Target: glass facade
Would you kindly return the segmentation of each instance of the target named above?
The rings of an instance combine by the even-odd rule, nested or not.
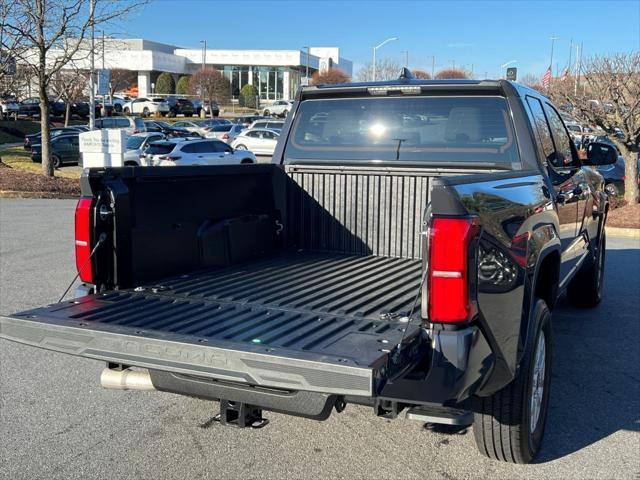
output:
[[[285,99],[294,95],[300,81],[300,74],[296,69],[285,67],[245,66],[217,66],[231,82],[231,89],[232,97],[235,101],[239,96],[240,91],[245,84],[252,84],[257,88],[261,100],[276,100]]]

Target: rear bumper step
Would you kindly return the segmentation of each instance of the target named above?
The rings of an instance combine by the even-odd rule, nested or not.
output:
[[[263,346],[243,345],[237,349],[188,341],[183,337],[178,339],[159,333],[157,337],[151,337],[147,331],[144,336],[133,335],[130,330],[107,325],[92,325],[88,328],[68,320],[33,318],[0,317],[0,337],[10,340],[46,349],[109,362],[151,369],[252,385],[282,389],[318,392],[337,395],[372,396],[374,379],[378,373],[374,368],[358,366],[350,362],[341,364],[338,359],[315,354],[313,359],[294,358],[298,353],[278,350],[278,355],[259,352],[273,350]]]

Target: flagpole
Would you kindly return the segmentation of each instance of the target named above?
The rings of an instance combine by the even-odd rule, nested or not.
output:
[[[568,68],[569,72],[571,71],[571,67],[572,53],[573,46],[572,39],[570,41],[570,51],[569,55]]]
[[[550,38],[551,42],[551,46],[550,63],[549,68],[551,72],[551,77],[549,82],[549,86],[546,91],[549,91],[551,84],[551,80],[553,77],[553,68],[552,70],[553,64],[554,43],[557,38],[552,35]]]

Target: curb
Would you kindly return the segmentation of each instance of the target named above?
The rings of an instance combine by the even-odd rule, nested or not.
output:
[[[50,192],[33,192],[11,191],[0,191],[0,198],[17,198],[40,199],[78,199],[80,195],[74,195],[62,193]]]
[[[640,241],[640,229],[636,228],[625,228],[611,227],[607,226],[606,231],[608,235],[616,237],[632,238]]]

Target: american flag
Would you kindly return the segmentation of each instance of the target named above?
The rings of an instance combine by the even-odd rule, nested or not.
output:
[[[542,77],[541,80],[542,85],[544,88],[548,88],[550,84],[551,76],[551,68],[550,66]]]

